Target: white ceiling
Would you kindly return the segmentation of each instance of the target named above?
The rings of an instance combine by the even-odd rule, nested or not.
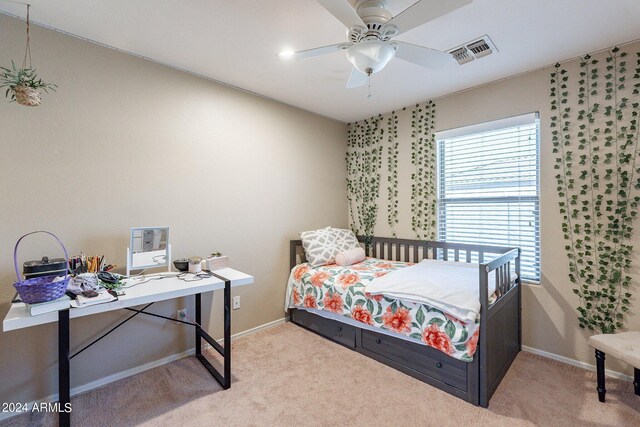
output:
[[[372,77],[373,98],[367,99],[367,88],[344,89],[352,67],[341,52],[294,63],[280,62],[276,54],[284,48],[302,50],[346,41],[345,27],[314,0],[31,0],[31,21],[141,56],[345,122],[353,121],[527,71],[640,38],[640,0],[475,0],[469,5],[398,36],[400,40],[441,50],[446,50],[488,34],[500,52],[459,67],[455,62],[441,70],[432,71],[396,58],[383,70]],[[25,7],[12,1],[0,0],[0,11],[24,17]],[[390,10],[396,14],[416,0],[388,0]],[[37,39],[33,45],[35,55],[37,51]]]

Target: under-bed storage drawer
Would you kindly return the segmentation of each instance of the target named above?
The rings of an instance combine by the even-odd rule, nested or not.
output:
[[[362,348],[381,356],[405,367],[421,373],[463,391],[467,391],[467,363],[453,358],[439,351],[426,346],[417,346],[404,340],[362,329]]]
[[[356,342],[356,328],[352,326],[335,321],[316,315],[311,314],[304,310],[291,309],[291,319],[292,321],[334,341],[354,349]]]

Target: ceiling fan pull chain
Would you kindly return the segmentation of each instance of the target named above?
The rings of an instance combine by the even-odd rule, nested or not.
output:
[[[368,73],[368,97],[366,98],[370,99],[372,98],[371,89],[371,73]]]
[[[24,56],[22,68],[24,69],[26,68],[27,60],[27,56],[29,60],[29,68],[32,68],[31,56],[30,45],[30,4],[27,4],[26,26],[26,30],[27,36],[26,41],[25,56]]]

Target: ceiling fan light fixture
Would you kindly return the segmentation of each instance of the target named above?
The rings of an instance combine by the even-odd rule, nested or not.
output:
[[[363,41],[350,47],[347,51],[346,56],[349,62],[359,71],[365,74],[369,74],[376,73],[383,69],[391,59],[395,56],[397,45],[392,43],[388,43],[373,40],[369,41]]]

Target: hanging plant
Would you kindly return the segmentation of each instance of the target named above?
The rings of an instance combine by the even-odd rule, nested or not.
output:
[[[388,217],[387,221],[392,233],[393,237],[396,237],[396,233],[395,228],[398,223],[398,154],[399,145],[398,140],[398,117],[394,110],[387,119],[387,140],[388,144],[387,151],[387,170],[388,174],[387,179],[388,185],[387,189],[388,199],[387,207],[388,213]]]
[[[571,108],[569,73],[558,64],[551,74],[551,96],[553,152],[557,155],[555,167],[560,211],[563,219],[562,226],[569,263],[569,278],[575,286],[573,291],[580,299],[578,322],[580,327],[611,334],[623,326],[624,316],[629,310],[631,294],[628,287],[632,278],[628,275],[633,247],[629,243],[632,233],[632,221],[636,218],[640,197],[636,194],[640,186],[640,171],[637,167],[639,132],[638,119],[639,103],[630,101],[629,96],[638,99],[640,84],[640,58],[633,76],[635,83],[632,92],[626,86],[627,75],[626,53],[614,48],[607,57],[604,64],[588,55],[581,60],[577,86],[576,113]]]
[[[382,163],[382,143],[385,129],[381,126],[383,120],[381,114],[377,117],[365,120],[349,125],[347,157],[347,196],[349,204],[352,230],[357,234],[365,236],[365,243],[370,245],[370,240],[374,233],[378,212],[378,203],[380,183],[380,171]]]
[[[0,88],[6,88],[5,95],[11,102],[16,101],[21,105],[30,106],[38,106],[41,102],[41,94],[39,89],[46,91],[51,90],[55,91],[58,85],[44,82],[38,75],[36,70],[32,67],[30,45],[30,20],[29,13],[30,5],[27,5],[26,33],[27,33],[25,53],[22,65],[19,69],[12,60],[11,64],[11,68],[0,67]]]
[[[435,137],[434,131],[435,127],[435,105],[432,100],[423,105],[417,104],[412,111],[411,160],[414,170],[411,175],[412,182],[411,187],[411,198],[412,228],[417,239],[435,240],[436,236],[436,172],[435,168],[436,162]]]

